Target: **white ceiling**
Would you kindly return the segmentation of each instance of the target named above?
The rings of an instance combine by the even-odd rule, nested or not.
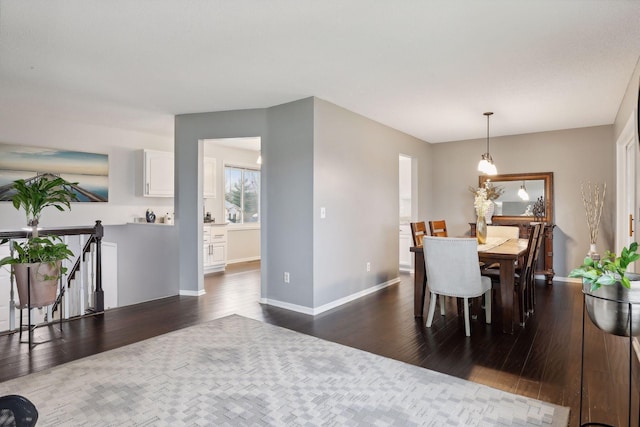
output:
[[[314,95],[432,143],[486,136],[485,111],[492,111],[491,136],[612,124],[640,52],[640,0],[270,0],[0,0],[0,112],[39,114],[163,134],[173,132],[173,114],[267,107]]]

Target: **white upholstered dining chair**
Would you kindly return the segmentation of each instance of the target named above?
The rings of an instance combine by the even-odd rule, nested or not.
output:
[[[468,299],[485,295],[485,315],[487,324],[491,324],[491,279],[481,276],[480,271],[476,238],[441,238],[429,236],[425,236],[423,240],[425,267],[430,294],[430,300],[428,316],[426,326],[431,327],[435,310],[436,296],[440,296],[440,304],[441,314],[444,315],[444,295],[464,299],[464,319],[466,336],[470,336],[469,305]]]
[[[500,237],[510,239],[519,239],[519,227],[515,226],[501,226],[487,225],[487,237]]]

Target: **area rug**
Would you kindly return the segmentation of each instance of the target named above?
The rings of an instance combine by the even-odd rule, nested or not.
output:
[[[19,394],[32,400],[39,412],[38,426],[371,426],[568,426],[569,409],[502,391],[236,315],[232,315],[79,360],[0,384],[0,395]]]

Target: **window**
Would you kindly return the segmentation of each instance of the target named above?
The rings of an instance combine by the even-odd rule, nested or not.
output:
[[[225,215],[228,222],[238,224],[255,223],[259,223],[260,206],[259,205],[260,179],[260,170],[233,166],[225,166]]]

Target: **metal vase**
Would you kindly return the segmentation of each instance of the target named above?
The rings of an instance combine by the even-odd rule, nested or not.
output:
[[[591,292],[589,284],[583,284],[583,290],[585,294],[585,301],[587,312],[592,322],[600,329],[608,333],[619,336],[635,336],[640,335],[640,275],[632,273],[625,274],[631,280],[631,289],[627,289],[619,282],[613,285],[601,286],[598,290]]]

